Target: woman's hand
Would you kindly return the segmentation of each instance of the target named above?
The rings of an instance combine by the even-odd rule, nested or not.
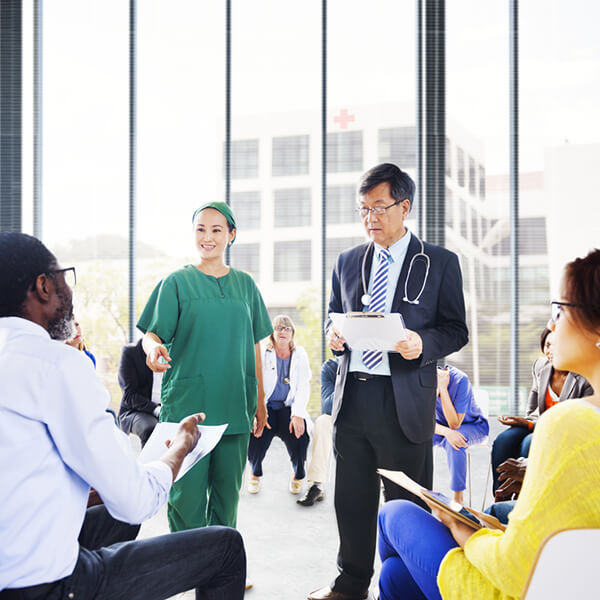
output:
[[[499,416],[498,419],[503,425],[512,426],[518,427],[529,428],[532,421],[526,418],[515,416]]]
[[[305,423],[304,419],[298,416],[292,416],[290,420],[289,431],[290,433],[295,435],[299,439],[304,434],[305,430]]]
[[[466,437],[461,433],[459,431],[450,429],[448,427],[448,431],[444,434],[449,444],[456,450],[467,447],[468,446]]]
[[[172,360],[165,346],[161,344],[155,344],[146,357],[146,365],[154,372],[162,373],[171,368],[168,363]]]
[[[272,429],[268,422],[268,415],[266,407],[264,403],[259,399],[257,407],[257,411],[253,421],[252,434],[257,438],[261,437],[265,428]]]
[[[444,511],[440,510],[437,506],[430,502],[426,498],[422,498],[431,509],[434,516],[449,529],[456,542],[463,548],[467,541],[475,531],[474,529],[456,519],[450,514]]]

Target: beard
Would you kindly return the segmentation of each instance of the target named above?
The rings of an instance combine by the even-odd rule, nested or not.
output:
[[[56,311],[53,319],[48,324],[48,333],[52,339],[63,342],[69,339],[73,336],[73,311],[72,296],[63,289],[57,289],[57,295],[60,301],[60,304]]]

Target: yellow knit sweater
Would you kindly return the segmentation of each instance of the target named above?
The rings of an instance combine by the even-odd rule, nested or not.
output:
[[[519,499],[509,518],[509,524],[505,532],[483,528],[471,536],[463,548],[451,549],[442,562],[438,576],[438,583],[443,600],[488,600],[507,600],[521,597],[536,554],[543,540],[553,532],[565,528],[600,527],[600,412],[582,399],[558,404],[542,415],[537,425],[529,457],[528,467]]]

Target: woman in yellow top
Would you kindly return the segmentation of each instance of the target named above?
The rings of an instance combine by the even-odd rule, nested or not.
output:
[[[386,504],[379,515],[379,549],[382,561],[380,581],[380,600],[443,599],[501,600],[521,597],[536,554],[545,538],[560,529],[600,526],[600,250],[596,249],[582,259],[577,259],[567,265],[562,286],[562,300],[552,302],[552,316],[549,326],[554,333],[553,365],[557,369],[579,373],[588,379],[595,391],[592,396],[558,405],[540,417],[529,455],[529,463],[521,493],[504,532],[484,528],[476,532],[449,516],[432,509],[440,522],[418,506],[406,501],[393,501]]]

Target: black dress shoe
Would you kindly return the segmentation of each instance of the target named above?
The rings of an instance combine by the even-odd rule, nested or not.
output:
[[[297,503],[304,506],[312,506],[316,502],[324,500],[324,493],[321,487],[317,484],[312,484],[305,494],[302,498],[297,500]]]
[[[368,594],[357,596],[349,595],[344,593],[333,591],[328,585],[315,591],[308,595],[307,600],[365,600],[368,596]]]

